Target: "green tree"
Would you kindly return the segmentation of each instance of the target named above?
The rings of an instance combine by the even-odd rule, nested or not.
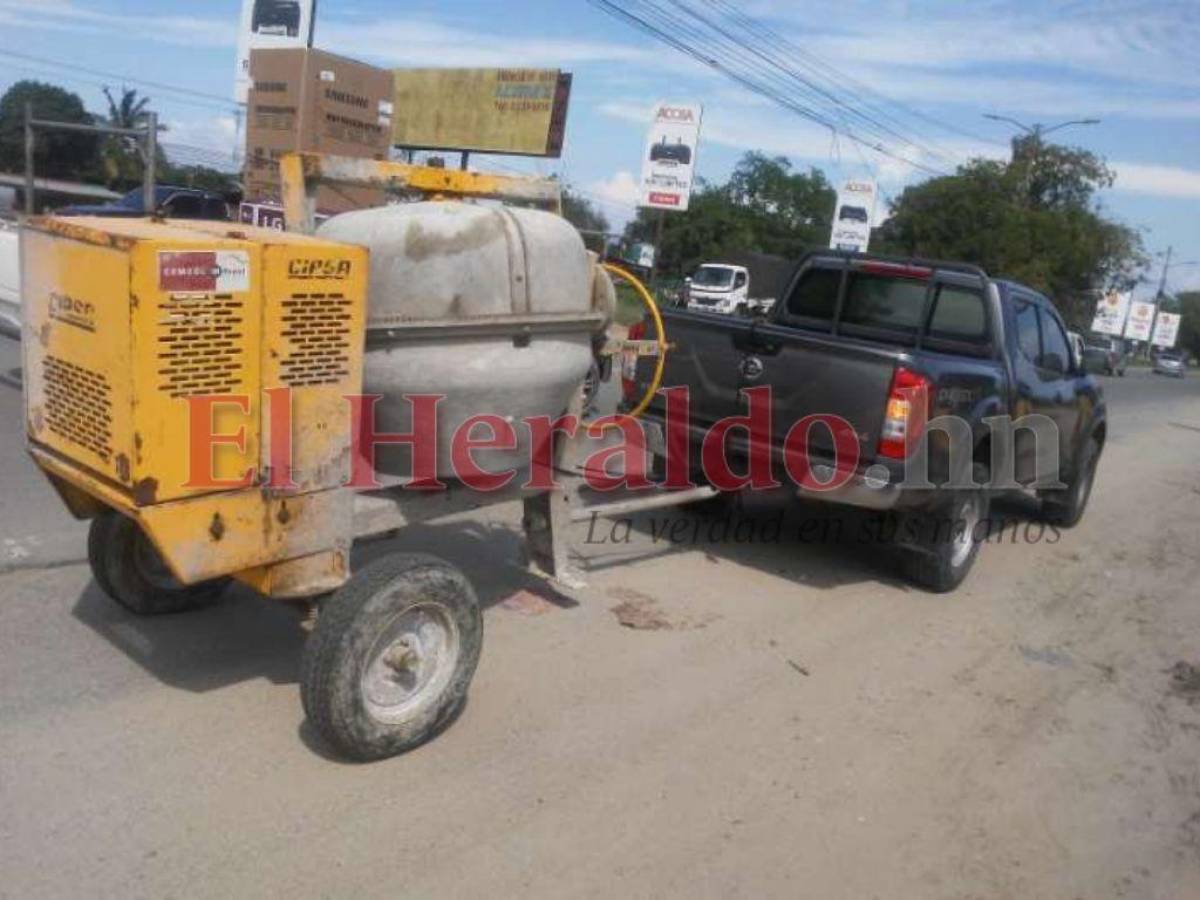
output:
[[[1177,296],[1177,310],[1182,316],[1180,327],[1180,333],[1178,346],[1193,357],[1200,358],[1200,291],[1191,291],[1182,293]]]
[[[825,244],[837,196],[820,171],[794,172],[788,159],[750,151],[739,161],[727,183],[719,186],[699,180],[687,212],[677,213],[642,209],[626,229],[626,241],[656,241],[659,215],[664,216],[660,270],[677,276],[689,273],[704,262],[733,251],[751,251],[797,258],[809,248]]]
[[[0,171],[23,172],[25,163],[24,128],[26,103],[32,103],[35,117],[45,120],[92,125],[92,118],[86,111],[82,100],[76,95],[56,86],[25,79],[12,85],[0,100]],[[38,131],[34,167],[39,176],[79,180],[95,166],[98,142],[94,135],[46,131]]]
[[[564,188],[562,193],[563,215],[569,222],[582,232],[585,243],[589,249],[602,252],[607,243],[606,233],[610,231],[610,223],[604,214],[588,199],[573,192],[568,188]]]
[[[1053,298],[1072,326],[1086,330],[1092,315],[1096,296],[1105,289],[1132,289],[1145,262],[1140,233],[1105,217],[1095,198],[1097,191],[1113,185],[1114,176],[1101,159],[1087,151],[1045,144],[1032,136],[1015,140],[1012,161],[974,160],[961,167],[954,176],[938,177],[906,189],[892,205],[892,216],[879,231],[876,249],[907,255],[967,261],[982,266],[987,272],[1025,282]]]
[[[132,188],[141,182],[144,174],[144,153],[140,140],[134,137],[112,135],[104,138],[101,149],[103,178],[108,187],[119,190]],[[118,100],[107,86],[103,89],[108,105],[107,125],[116,128],[133,130],[145,127],[148,121],[149,97],[139,97],[136,90],[122,87]],[[159,162],[161,166],[165,161],[160,153]]]

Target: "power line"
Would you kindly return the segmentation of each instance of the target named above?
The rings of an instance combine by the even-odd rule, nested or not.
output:
[[[853,86],[862,94],[875,98],[875,102],[859,96],[860,103],[881,117],[896,123],[902,123],[901,119],[889,111],[884,104],[893,106],[911,117],[950,133],[986,144],[997,144],[993,140],[934,117],[910,105],[886,96],[862,81],[837,68],[769,28],[744,14],[726,0],[703,0],[707,5],[718,7],[726,11],[739,27],[758,36],[787,54],[788,60],[795,60],[796,64],[817,76],[821,76],[826,72],[835,77],[838,82]]]
[[[855,108],[839,97],[835,91],[800,73],[788,63],[739,37],[719,22],[696,11],[678,0],[671,0],[674,6],[701,22],[733,44],[744,49],[789,79],[793,79],[808,89],[819,99],[833,104],[844,127],[848,116],[859,120],[860,125],[884,135],[890,136],[929,155],[951,161],[937,150],[911,138],[897,129],[884,122]],[[753,21],[741,16],[736,22],[743,27]],[[706,5],[720,9],[719,3],[705,0]],[[866,108],[867,104],[860,101],[859,105]]]
[[[733,39],[734,49],[717,41],[716,55],[712,52],[711,41],[705,42],[695,29],[684,26],[657,4],[642,2],[638,3],[640,15],[610,0],[588,0],[595,6],[677,49],[708,67],[720,72],[749,90],[807,119],[844,135],[849,139],[906,165],[939,176],[948,174],[905,156],[885,146],[877,132],[878,124],[860,122],[852,129],[844,119],[845,109],[833,112],[842,122],[834,121],[827,113],[798,102],[780,89],[780,73],[763,69],[762,63],[747,63],[746,46]],[[813,85],[790,77],[788,81],[793,90],[801,91],[811,103]],[[722,52],[731,57],[734,65],[726,64],[719,57]],[[681,31],[695,43],[676,36]],[[874,134],[869,138],[859,132],[865,130]],[[671,0],[679,7],[678,0]]]
[[[205,101],[209,106],[218,106],[227,111],[234,111],[240,108],[235,102],[219,95],[155,81],[95,69],[66,62],[4,49],[0,49],[0,55],[11,58],[81,73],[96,77],[110,79],[176,94]]]

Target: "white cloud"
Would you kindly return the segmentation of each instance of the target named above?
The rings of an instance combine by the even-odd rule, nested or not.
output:
[[[1126,162],[1114,162],[1109,165],[1117,172],[1117,180],[1114,186],[1114,190],[1162,197],[1182,199],[1200,199],[1200,170]]]
[[[595,200],[608,206],[626,207],[635,206],[640,198],[639,182],[633,173],[628,170],[620,170],[608,179],[593,182],[587,185],[587,191]]]
[[[136,36],[138,40],[190,45],[232,47],[236,43],[238,24],[237,18],[221,19],[171,15],[138,15],[104,12],[88,8],[70,0],[0,0],[0,23],[24,28],[82,33]]]
[[[593,62],[648,62],[658,55],[629,45],[584,39],[560,39],[531,36],[513,37],[485,31],[447,25],[432,21],[406,18],[401,20],[383,20],[366,25],[335,20],[317,25],[320,46],[359,57],[371,59],[391,65],[416,67],[507,66],[517,63],[524,66],[562,66]]]

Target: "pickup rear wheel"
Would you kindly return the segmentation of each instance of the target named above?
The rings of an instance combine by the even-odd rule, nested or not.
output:
[[[911,518],[907,529],[912,540],[904,558],[905,572],[909,580],[934,592],[943,593],[956,589],[966,578],[974,564],[989,528],[990,496],[987,486],[988,472],[985,466],[977,464],[973,469],[974,480],[980,487],[955,491],[949,502],[943,505],[940,511]]]
[[[1088,440],[1084,448],[1072,479],[1065,490],[1044,492],[1042,496],[1042,514],[1045,519],[1053,524],[1067,528],[1075,526],[1082,518],[1086,510],[1094,484],[1095,471],[1100,457],[1100,446],[1094,437]]]

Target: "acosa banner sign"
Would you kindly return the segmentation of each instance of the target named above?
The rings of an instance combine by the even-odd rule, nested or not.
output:
[[[643,159],[640,206],[644,207],[680,211],[688,210],[694,180],[703,111],[700,105],[694,104],[661,102],[656,105]]]
[[[830,247],[836,250],[865,253],[869,248],[877,194],[877,185],[871,181],[857,181],[851,180],[844,183],[838,195],[832,228]]]

